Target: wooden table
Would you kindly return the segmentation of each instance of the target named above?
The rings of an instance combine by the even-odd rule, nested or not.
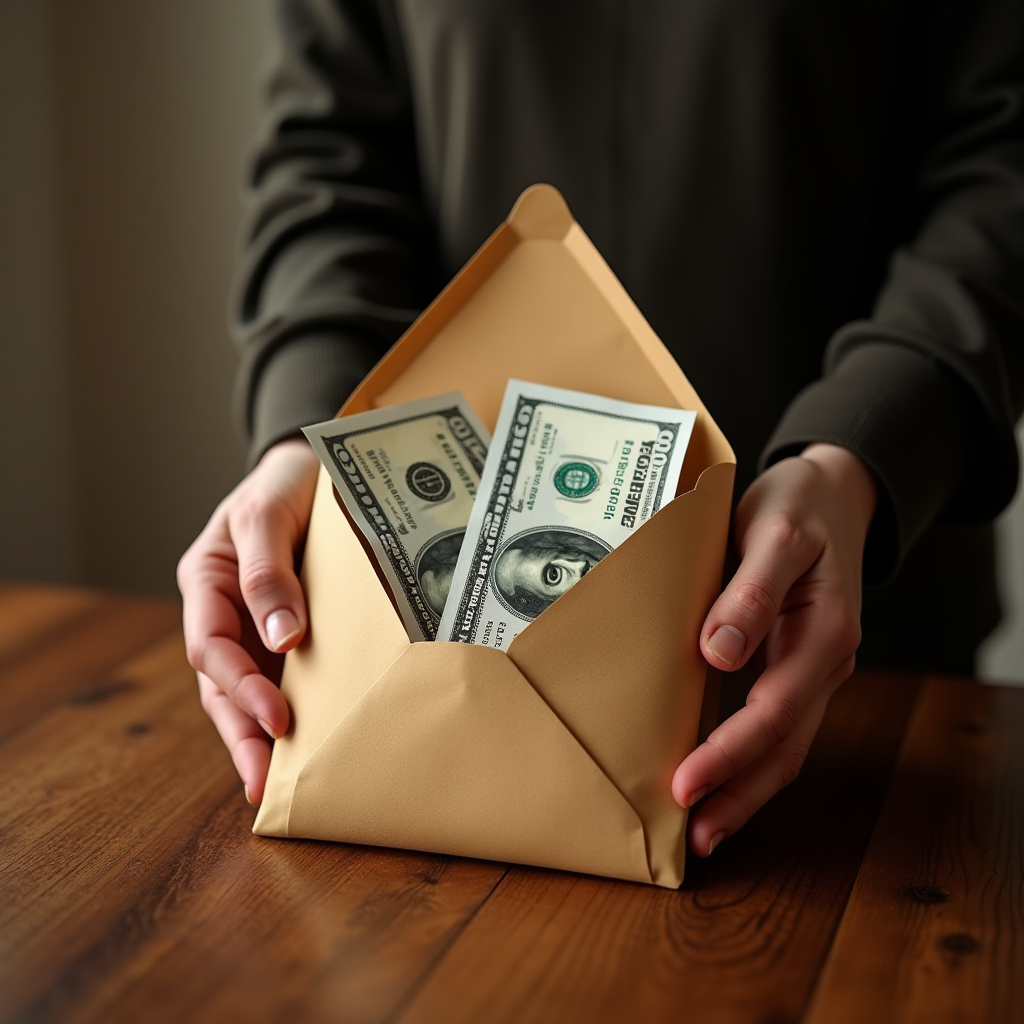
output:
[[[707,862],[691,860],[687,885],[677,892],[569,874],[411,852],[253,837],[252,814],[224,749],[199,707],[194,678],[185,661],[176,603],[78,590],[10,586],[0,589],[0,866],[0,1019],[7,1021],[290,1021],[416,1022],[649,1021],[753,1022],[1024,1021],[1024,690],[982,686],[962,680],[859,673],[834,699],[803,775]]]

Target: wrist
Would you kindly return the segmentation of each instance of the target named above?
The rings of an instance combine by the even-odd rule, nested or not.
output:
[[[283,458],[290,460],[302,460],[312,462],[318,462],[318,458],[313,448],[303,435],[291,435],[276,442],[266,449],[260,459],[261,463]]]
[[[874,475],[861,458],[848,449],[828,443],[815,443],[808,446],[799,456],[815,464],[835,491],[847,505],[849,512],[854,515],[866,534],[876,509],[878,500],[878,489]]]

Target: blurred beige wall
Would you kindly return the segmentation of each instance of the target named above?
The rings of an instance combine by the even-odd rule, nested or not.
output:
[[[59,205],[57,91],[54,79],[53,20],[50,4],[25,0],[0,0],[0,576],[52,580],[75,579],[81,576],[81,536],[78,522],[77,447],[70,436],[68,352],[62,282],[63,233]]]
[[[241,472],[243,456],[228,413],[235,358],[226,333],[226,298],[236,242],[240,157],[256,123],[256,68],[262,51],[260,6],[250,0],[0,0],[0,313],[5,365],[0,386],[0,471],[5,494],[0,515],[0,576],[79,580],[103,585],[172,592],[175,560]]]
[[[226,300],[239,218],[238,188],[240,160],[256,122],[256,73],[262,48],[261,4],[243,0],[0,0],[0,578],[59,580],[171,593],[176,559],[241,472],[242,454],[228,413],[235,358],[226,333]],[[1024,502],[1019,500],[1001,523],[1003,586],[1014,612],[984,651],[983,670],[989,677],[1024,680]]]

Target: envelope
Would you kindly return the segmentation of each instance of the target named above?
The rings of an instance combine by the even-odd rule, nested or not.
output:
[[[720,588],[735,471],[735,455],[692,387],[553,188],[540,184],[524,192],[506,221],[362,383],[339,416],[458,389],[493,430],[506,381],[514,377],[635,402],[695,409],[698,413],[677,496],[531,623],[504,651],[454,643],[411,643],[373,562],[343,512],[326,471],[320,472],[301,575],[310,615],[304,642],[286,657],[281,685],[292,711],[292,728],[274,746],[265,794],[253,827],[256,834],[396,847],[557,868],[676,888],[684,876],[686,814],[670,796],[673,770],[696,743],[707,669],[698,647],[701,625]]]

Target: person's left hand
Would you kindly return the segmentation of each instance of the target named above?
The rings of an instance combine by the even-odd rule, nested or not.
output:
[[[765,667],[749,693],[744,707],[721,725],[677,768],[671,786],[678,804],[688,808],[710,794],[691,815],[688,830],[690,849],[706,857],[774,795],[797,777],[832,693],[851,675],[860,638],[861,575],[865,540],[877,499],[874,477],[857,456],[840,447],[815,443],[800,455],[776,463],[752,483],[737,508],[734,536],[742,561],[735,575],[711,609],[701,630],[701,650],[709,665],[727,671],[739,670],[760,647]]]

